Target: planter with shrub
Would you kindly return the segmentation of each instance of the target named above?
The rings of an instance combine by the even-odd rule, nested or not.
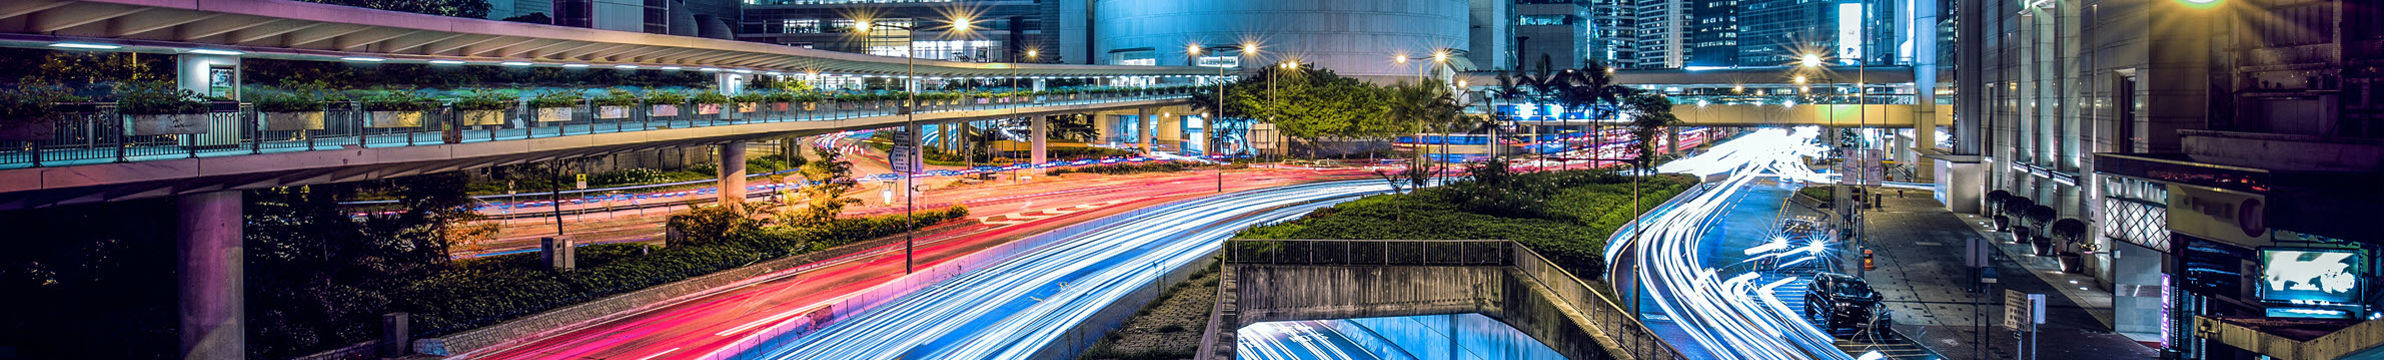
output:
[[[591,103],[595,106],[595,117],[602,119],[622,119],[630,117],[630,109],[641,101],[640,97],[628,91],[620,89],[611,89],[605,95],[592,99]]]
[[[695,113],[699,115],[715,115],[723,113],[723,109],[726,104],[731,103],[730,97],[714,92],[703,92],[691,98],[695,108]]]
[[[11,141],[28,141],[47,140],[55,135],[56,122],[60,118],[78,112],[61,103],[80,102],[85,100],[67,93],[63,88],[33,85],[22,85],[15,88],[0,89],[0,140]]]
[[[562,122],[572,120],[573,108],[581,99],[573,93],[558,91],[552,91],[543,93],[528,101],[528,106],[534,108],[536,113],[536,121],[543,122]],[[623,107],[618,107],[621,115]]]
[[[682,92],[672,91],[649,91],[644,94],[643,101],[650,106],[649,115],[653,117],[671,117],[679,115],[680,106],[686,103],[691,98]]]
[[[117,111],[126,119],[128,135],[141,136],[184,134],[202,134],[207,132],[207,114],[212,107],[196,93],[175,87],[172,83],[156,81],[120,83],[115,90],[117,101]]]
[[[370,113],[370,128],[412,128],[423,127],[423,112],[433,108],[432,100],[410,91],[390,91],[362,98],[364,109]]]
[[[506,125],[505,111],[512,106],[516,99],[496,91],[481,89],[473,91],[469,96],[461,98],[459,102],[454,105],[455,109],[462,112],[461,122],[462,126],[489,126]]]
[[[252,103],[265,130],[273,131],[316,130],[324,129],[324,123],[326,104],[321,98],[313,94],[295,92],[260,92],[251,96]]]

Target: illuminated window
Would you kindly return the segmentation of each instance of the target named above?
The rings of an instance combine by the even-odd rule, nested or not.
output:
[[[1568,15],[1524,15],[1517,18],[1516,25],[1566,25],[1568,20]]]
[[[822,32],[819,19],[786,19],[782,21],[782,33],[818,33]]]

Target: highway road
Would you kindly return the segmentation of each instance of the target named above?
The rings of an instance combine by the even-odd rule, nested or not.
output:
[[[1819,148],[1810,142],[1814,130],[1766,129],[1719,144],[1706,153],[1664,165],[1660,171],[1727,176],[1724,180],[1705,183],[1698,194],[1649,214],[1642,222],[1645,231],[1635,233],[1630,240],[1612,242],[1610,252],[1637,251],[1634,264],[1613,264],[1617,266],[1639,265],[1638,280],[1647,299],[1645,313],[1666,315],[1674,328],[1660,330],[1661,336],[1688,337],[1689,341],[1670,341],[1693,346],[1680,350],[1695,359],[1852,359],[1834,344],[1834,340],[1802,319],[1797,309],[1776,300],[1772,287],[1759,284],[1760,273],[1736,273],[1701,262],[1710,255],[1699,248],[1705,233],[1725,220],[1723,213],[1745,193],[1746,184],[1766,176],[1784,176],[1815,181],[1823,176],[1809,172],[1801,162],[1801,154],[1816,154]],[[1800,256],[1821,256],[1830,246],[1789,244],[1771,249]],[[1769,239],[1759,239],[1757,246],[1768,246]],[[1725,245],[1748,247],[1754,245],[1729,242]]]
[[[692,359],[723,349],[779,321],[787,320],[831,301],[843,300],[901,279],[903,260],[897,244],[806,266],[795,271],[759,279],[742,286],[622,318],[537,339],[526,339],[520,344],[470,357],[491,359],[557,359],[561,358]],[[963,221],[962,227],[938,233],[920,233],[917,251],[919,272],[939,266],[951,266],[945,262],[1016,241],[1027,236],[1110,215],[1175,200],[1215,194],[1216,183],[1197,174],[1180,173],[1162,177],[1143,177],[1101,182],[1090,181],[1100,177],[1075,177],[1107,190],[1051,199],[999,198],[987,209],[1005,209],[1024,206],[1052,214],[1037,219],[980,217]],[[1232,191],[1279,186],[1312,180],[1303,176],[1228,177],[1227,187]],[[1028,183],[1024,186],[1056,186],[1052,183]],[[1075,212],[1048,211],[1076,207]]]
[[[799,337],[797,341],[756,349],[738,358],[751,359],[1016,359],[1030,356],[1109,303],[1147,286],[1155,286],[1155,280],[1178,264],[1199,259],[1215,250],[1221,241],[1247,226],[1298,217],[1307,211],[1390,189],[1378,179],[1289,186],[1199,199],[1160,206],[1147,213],[1060,240],[1057,244],[1009,259],[991,267],[970,272]]]

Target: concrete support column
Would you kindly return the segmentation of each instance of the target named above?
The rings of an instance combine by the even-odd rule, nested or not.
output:
[[[1108,113],[1104,112],[1094,118],[1094,124],[1101,140],[1100,143],[1109,144],[1117,144],[1123,142],[1123,133],[1125,132],[1120,129],[1126,124],[1126,117],[1121,114]]]
[[[1201,121],[1199,132],[1193,138],[1201,156],[1213,155],[1214,150],[1212,145],[1213,137],[1213,119],[1219,114],[1210,114],[1206,117],[1186,118]],[[1178,132],[1190,127],[1184,126],[1177,129]]]
[[[1029,122],[1028,132],[1030,133],[1030,161],[1037,165],[1047,162],[1047,142],[1048,116],[1034,116]]]
[[[1138,153],[1147,154],[1155,149],[1155,137],[1154,120],[1152,117],[1152,112],[1147,108],[1143,108],[1140,112],[1139,116],[1136,120],[1136,141],[1139,145],[1140,151]]]
[[[741,94],[749,81],[750,75],[728,72],[720,72],[715,75],[716,93],[723,95],[734,95]]]
[[[244,318],[243,254],[243,193],[235,190],[183,195],[177,199],[177,235],[179,295],[179,347],[185,360],[244,359],[246,332]]]
[[[746,176],[745,147],[743,142],[735,141],[719,145],[720,162],[718,168],[720,177],[719,182],[719,205],[724,206],[731,206],[735,204],[740,204],[744,201],[746,193]]]
[[[239,91],[242,81],[241,57],[237,56],[219,55],[185,54],[176,54],[177,88],[208,96],[217,96],[241,100]],[[211,69],[221,69],[230,71],[230,83],[215,83]]]

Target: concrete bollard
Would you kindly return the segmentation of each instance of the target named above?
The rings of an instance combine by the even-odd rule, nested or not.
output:
[[[379,357],[386,359],[392,359],[410,355],[410,335],[409,314],[404,312],[383,313],[382,320],[382,337],[375,347]]]

